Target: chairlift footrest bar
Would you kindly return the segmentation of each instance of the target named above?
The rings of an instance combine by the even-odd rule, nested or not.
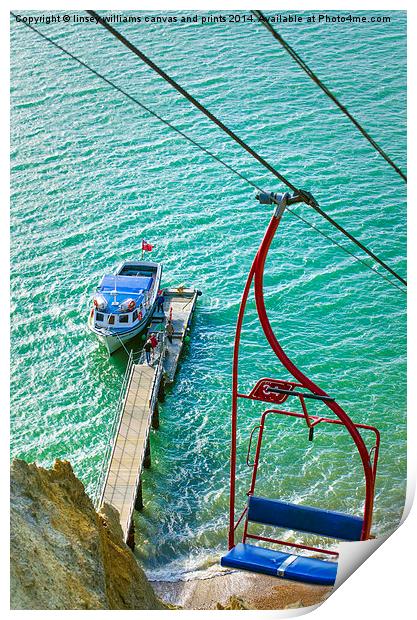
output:
[[[280,394],[286,394],[286,395],[299,397],[325,401],[335,401],[334,397],[326,395],[321,395],[310,393],[300,392],[296,392],[292,390],[288,390],[283,388],[272,387],[267,390],[270,392]]]
[[[289,396],[295,396],[299,398],[304,398],[316,400],[320,400],[324,402],[332,402],[335,400],[332,396],[315,394],[310,392],[302,392],[297,390],[304,387],[300,383],[284,380],[268,378],[261,378],[256,384],[247,397],[254,400],[259,400],[276,404],[281,404],[285,402]]]

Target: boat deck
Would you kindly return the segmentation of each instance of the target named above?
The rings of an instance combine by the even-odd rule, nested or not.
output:
[[[184,341],[195,307],[197,295],[196,289],[186,288],[180,290],[172,288],[173,289],[165,289],[165,293],[164,314],[155,312],[152,318],[148,331],[148,333],[152,332],[153,327],[163,320],[167,321],[170,317],[172,309],[172,322],[174,329],[173,339],[171,343],[167,338],[165,343],[164,370],[164,378],[167,383],[173,382],[177,367],[180,355],[183,349]]]

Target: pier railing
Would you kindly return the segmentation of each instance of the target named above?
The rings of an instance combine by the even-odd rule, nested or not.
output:
[[[130,351],[117,403],[116,412],[109,435],[110,439],[107,446],[93,496],[96,509],[100,507],[114,445],[119,429],[123,414],[126,399],[128,392],[133,369],[133,365],[141,365],[146,363],[146,355],[143,349],[140,351]],[[153,351],[153,355],[152,364],[155,370],[154,376],[151,389],[150,408],[150,417],[147,427],[148,428],[146,440],[144,445],[146,446],[152,415],[158,395],[159,386],[163,369],[163,361],[165,349],[165,343],[166,335],[163,333],[157,335],[158,339],[158,344]],[[145,453],[144,451],[141,462],[144,460]]]
[[[135,353],[132,349],[129,354],[128,360],[121,387],[116,408],[116,414],[113,421],[109,435],[110,439],[107,443],[106,449],[99,475],[96,484],[94,494],[94,504],[97,510],[99,508],[101,501],[101,497],[107,473],[109,462],[117,432],[121,419],[124,407],[125,399],[128,392],[128,386],[131,376]]]
[[[158,395],[160,383],[163,372],[163,366],[165,351],[165,341],[166,335],[162,333],[158,339],[159,341],[157,346],[154,350],[154,361],[153,361],[155,372],[151,389],[151,397],[149,403],[149,410],[146,434],[140,459],[141,466],[137,474],[135,481],[135,488],[138,489],[141,476],[143,463],[145,458],[146,450],[149,440],[149,435],[152,423],[152,419]],[[133,518],[133,513],[135,509],[135,503],[132,503],[129,513],[128,519],[128,523],[131,523]],[[143,363],[143,359],[141,355],[140,360],[138,363]]]

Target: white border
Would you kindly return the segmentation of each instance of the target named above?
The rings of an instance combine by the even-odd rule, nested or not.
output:
[[[349,618],[394,618],[399,619],[412,617],[414,605],[417,509],[414,505],[404,524],[321,606],[314,613],[314,618],[343,620]],[[0,50],[2,87],[1,92],[1,176],[3,203],[0,209],[0,229],[2,236],[0,247],[0,263],[2,267],[2,278],[1,289],[4,307],[8,298],[9,223],[6,197],[9,193],[9,73],[8,68],[9,10],[85,10],[85,3],[78,0],[54,3],[26,1],[19,6],[6,0],[0,8]],[[260,9],[277,11],[320,10],[408,10],[408,68],[413,74],[409,80],[408,110],[417,110],[415,93],[416,25],[416,7],[414,2],[404,0],[398,3],[387,1],[351,0],[339,3],[327,0],[305,0],[293,6],[290,2],[275,2],[264,0]],[[417,338],[414,321],[409,319],[409,350],[408,361],[409,387],[408,446],[408,485],[407,510],[410,510],[415,486],[415,473],[417,469],[416,420],[412,399],[416,379],[413,372],[416,367]],[[92,9],[135,10],[159,9],[174,10],[208,10],[225,9],[224,3],[205,0],[184,1],[180,3],[174,0],[161,2],[157,0],[145,3],[140,8],[132,6],[132,2],[111,2],[94,0],[88,4]],[[416,241],[415,233],[417,222],[415,201],[412,196],[409,211],[408,243],[409,277],[411,292],[409,296],[409,316],[413,318],[416,314],[414,279],[416,255],[415,251]],[[9,407],[7,384],[9,369],[8,352],[9,348],[8,333],[4,329],[0,331],[0,376],[3,380],[0,392],[2,416],[6,417]],[[9,614],[22,614],[43,617],[46,612],[9,612],[8,554],[1,564],[2,569],[0,582],[2,607]],[[3,443],[1,479],[3,499],[8,497],[9,439],[5,424],[0,438]],[[415,169],[415,123],[409,125],[408,171]],[[288,617],[303,614],[302,609],[284,612],[243,612],[252,617]],[[7,553],[8,527],[8,513],[4,509],[1,516],[3,548]],[[228,2],[227,9],[252,9],[254,3],[247,0]],[[203,618],[209,616],[214,612],[183,612],[182,618],[192,618],[197,613]],[[227,613],[227,618],[236,617],[242,612],[223,612],[215,611],[216,615]],[[102,612],[89,612],[90,620],[102,618]],[[145,611],[154,616],[178,613]],[[70,617],[84,612],[69,611],[64,613]],[[122,612],[108,612],[113,618]],[[354,554],[354,545],[350,548]]]

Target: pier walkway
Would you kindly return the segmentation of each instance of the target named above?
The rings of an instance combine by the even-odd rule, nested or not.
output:
[[[141,474],[143,467],[149,467],[151,463],[150,446],[150,429],[159,427],[159,411],[158,400],[163,394],[164,385],[173,381],[179,358],[195,307],[198,291],[181,287],[177,289],[165,289],[164,313],[154,313],[147,332],[157,332],[159,345],[155,349],[151,367],[145,363],[144,352],[130,352],[119,400],[117,414],[103,465],[103,469],[98,484],[97,507],[105,502],[111,504],[118,510],[125,541],[133,548],[134,544],[133,511],[143,507]],[[175,330],[171,342],[163,331],[155,331],[170,319]]]

